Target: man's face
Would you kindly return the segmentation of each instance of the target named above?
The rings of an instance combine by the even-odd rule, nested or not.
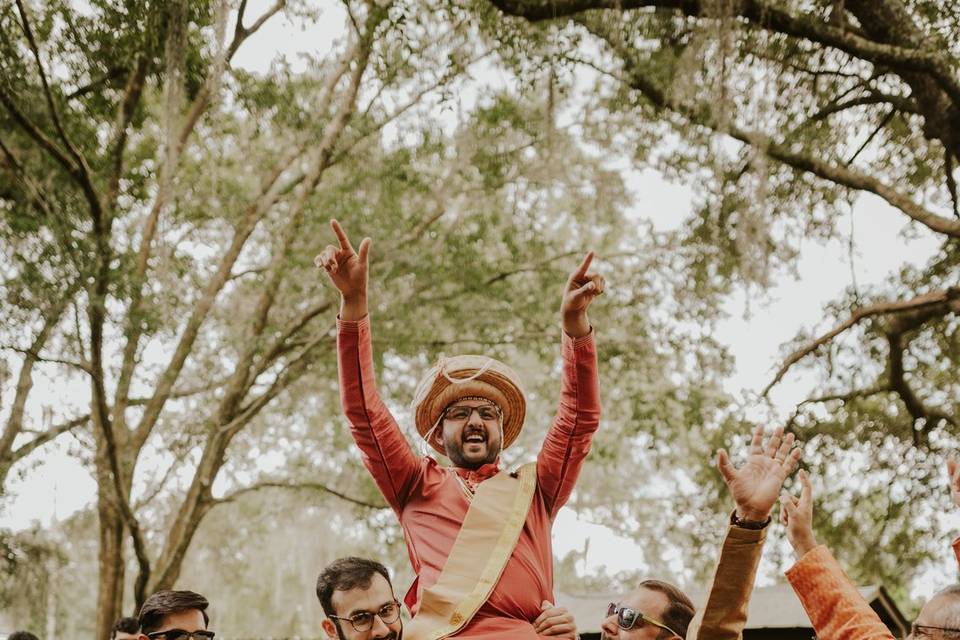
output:
[[[953,595],[937,595],[925,604],[917,617],[913,627],[914,631],[910,637],[915,640],[955,640],[960,638],[960,597]],[[946,632],[942,629],[951,629]]]
[[[334,591],[331,601],[336,617],[349,618],[363,613],[372,614],[379,612],[389,605],[397,603],[388,581],[379,574],[374,574],[368,587]],[[402,640],[402,621],[399,616],[391,623],[387,623],[378,615],[374,615],[371,627],[363,631],[358,631],[350,620],[335,620],[326,619],[321,623],[328,638],[338,638],[342,640]]]
[[[447,455],[456,467],[476,469],[485,464],[494,462],[501,451],[501,428],[502,416],[496,405],[490,401],[481,399],[464,399],[452,403],[445,411],[442,423],[442,438]]]
[[[632,608],[655,620],[662,621],[662,615],[669,603],[666,595],[661,592],[641,587],[621,600],[618,605]],[[617,615],[612,615],[605,618],[601,626],[601,640],[616,638],[627,640],[653,640],[661,632],[661,628],[645,623],[638,619],[632,628],[628,630],[621,629],[617,622]]]
[[[176,632],[185,632],[190,633],[206,630],[206,624],[204,620],[203,614],[200,610],[190,609],[169,614],[164,616],[159,627],[151,634],[155,636],[161,632],[167,631],[171,632],[169,636],[160,636],[165,640],[175,640],[180,634]],[[148,636],[142,633],[138,636],[142,640],[148,640]]]

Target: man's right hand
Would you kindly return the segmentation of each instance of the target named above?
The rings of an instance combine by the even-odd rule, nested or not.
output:
[[[817,545],[812,526],[813,512],[812,487],[807,473],[803,469],[798,473],[801,484],[801,493],[799,498],[785,492],[781,497],[780,521],[786,526],[788,540],[795,551],[799,560]]]
[[[358,252],[354,250],[345,232],[336,220],[331,220],[331,226],[338,239],[339,248],[329,244],[314,260],[316,266],[325,270],[342,297],[340,316],[342,320],[355,321],[364,317],[367,313],[368,254],[371,242],[370,238],[366,238],[360,243]]]
[[[754,430],[746,461],[739,469],[735,467],[724,449],[717,450],[717,466],[735,501],[737,516],[743,520],[758,522],[766,521],[775,505],[785,480],[796,468],[801,456],[801,449],[795,446],[794,434],[789,433],[784,437],[782,427],[776,428],[764,448],[763,442],[764,428],[758,425]]]
[[[947,461],[947,469],[951,496],[954,503],[957,507],[960,507],[960,461],[952,454]]]

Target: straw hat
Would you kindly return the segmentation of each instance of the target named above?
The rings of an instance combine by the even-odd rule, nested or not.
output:
[[[462,355],[442,359],[426,373],[415,391],[413,405],[417,430],[439,454],[446,455],[437,427],[444,410],[452,403],[465,397],[481,397],[497,404],[503,412],[503,437],[502,448],[505,449],[515,441],[521,431],[525,415],[525,400],[517,374],[509,367],[496,359],[477,355]]]

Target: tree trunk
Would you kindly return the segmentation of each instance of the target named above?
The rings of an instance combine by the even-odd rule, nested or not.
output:
[[[103,474],[98,470],[99,495],[98,500],[99,535],[97,613],[96,636],[98,640],[104,640],[109,638],[113,623],[120,615],[121,611],[125,572],[125,566],[123,550],[124,528],[121,514],[114,506],[110,481],[100,478]]]
[[[128,532],[121,511],[117,506],[116,494],[102,438],[98,437],[98,452],[96,462],[96,469],[98,489],[98,501],[97,505],[99,532],[97,613],[96,636],[98,640],[105,640],[110,637],[111,628],[116,619],[131,612],[123,612],[123,597],[125,585],[126,557],[124,551],[124,542]],[[130,475],[124,472],[123,483],[128,492],[131,481]],[[121,451],[117,451],[121,464],[121,468],[126,469]]]

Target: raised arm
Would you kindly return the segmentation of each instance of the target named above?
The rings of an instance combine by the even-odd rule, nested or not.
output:
[[[605,282],[602,276],[588,271],[594,255],[591,251],[567,280],[561,304],[563,375],[558,412],[547,434],[537,461],[538,484],[551,515],[555,515],[570,496],[584,459],[589,451],[591,439],[599,424],[600,408],[596,350],[587,311],[593,300],[603,293]]]
[[[735,508],[720,554],[706,601],[689,628],[686,638],[702,640],[739,640],[747,620],[747,610],[772,510],[786,478],[795,470],[801,455],[800,447],[796,447],[793,433],[784,437],[782,428],[775,429],[767,444],[763,445],[763,428],[759,426],[754,431],[745,464],[738,469],[731,462],[725,450],[718,450],[717,463],[719,471],[735,502]]]
[[[951,496],[954,504],[960,509],[960,461],[952,454],[947,461],[947,470]],[[957,560],[960,567],[960,535],[954,539],[952,544]]]
[[[340,314],[338,318],[338,365],[342,408],[350,423],[352,436],[362,451],[363,461],[387,501],[399,514],[420,474],[420,462],[411,449],[394,418],[382,401],[376,388],[371,336],[367,305],[368,259],[371,240],[366,237],[355,252],[343,228],[333,219],[331,226],[338,239],[339,246],[328,245],[314,260],[317,267],[324,269],[341,295]]]
[[[781,499],[781,522],[787,527],[787,537],[798,558],[798,562],[785,573],[812,623],[818,637],[834,640],[893,640],[893,636],[846,575],[836,560],[825,546],[817,544],[812,527],[812,487],[807,474],[801,470],[800,477],[802,489],[800,497],[785,494]]]

